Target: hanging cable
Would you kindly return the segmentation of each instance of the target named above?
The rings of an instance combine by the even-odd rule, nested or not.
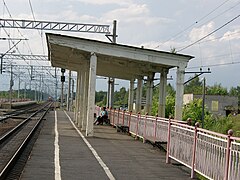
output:
[[[41,41],[43,50],[43,54],[45,54],[45,52],[43,40],[42,32],[41,30],[41,33],[39,29],[38,32],[41,38]],[[31,11],[34,21],[36,21],[36,20],[33,9],[32,5],[31,0],[29,0],[29,3]]]
[[[225,1],[211,11],[202,17],[201,18],[190,25],[183,30],[176,34],[172,37],[167,40],[154,48],[155,49],[159,47],[167,42],[170,42],[168,41],[173,40],[177,38],[178,36],[186,31],[197,24],[201,21],[203,20],[214,12],[225,4],[229,1],[231,0],[227,0]]]
[[[13,19],[13,18],[7,5],[5,1],[6,0],[3,0],[3,3],[11,19]],[[27,39],[21,32],[17,27],[17,30],[21,36],[25,39]],[[29,49],[32,55],[32,51],[30,46],[28,42],[27,43],[26,42],[27,46]],[[6,32],[6,31],[5,30],[5,32]],[[9,37],[10,39],[10,36]],[[20,54],[21,54],[21,53],[20,52]]]
[[[181,52],[181,51],[186,49],[192,46],[206,38],[218,31],[224,27],[240,17],[240,14],[238,15],[226,23],[221,26],[210,33],[204,36],[198,40],[181,49],[175,52]]]

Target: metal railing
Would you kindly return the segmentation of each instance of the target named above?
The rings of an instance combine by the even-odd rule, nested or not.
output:
[[[234,137],[231,131],[226,135],[206,130],[198,127],[197,123],[195,127],[187,125],[186,122],[169,119],[138,114],[133,114],[130,112],[115,110],[109,110],[109,115],[110,123],[114,126],[118,124],[128,126],[131,134],[135,135],[136,138],[141,137],[143,141],[148,140],[152,142],[167,142],[166,163],[170,163],[170,160],[173,159],[190,168],[191,170],[191,178],[194,178],[196,172],[209,179],[216,179],[233,180],[240,179],[240,138]],[[100,108],[96,107],[96,111],[99,112]]]

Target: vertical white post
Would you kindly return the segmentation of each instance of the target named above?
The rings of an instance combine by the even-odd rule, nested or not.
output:
[[[185,67],[183,66],[179,66],[177,69],[177,74],[176,89],[176,93],[175,110],[175,119],[180,120],[182,120],[182,110],[183,102],[184,86],[184,73]]]
[[[83,99],[84,93],[83,95],[84,91],[84,70],[82,70],[80,74],[80,78],[79,87],[80,85],[78,93],[79,97],[79,102],[78,113],[79,111],[78,116],[78,122],[77,124],[80,129],[82,126],[83,117],[84,109],[84,104]]]
[[[77,83],[76,87],[77,85],[76,90],[75,105],[74,115],[75,119],[75,122],[77,122],[78,111],[78,107],[79,103],[78,104],[79,96],[79,92],[80,84],[79,86],[80,81],[79,83],[80,79],[80,73],[78,70],[77,75],[77,81],[76,85]]]
[[[110,92],[109,99],[110,97],[109,102],[109,107],[115,108],[114,107],[114,89],[115,79],[114,78],[110,78]]]
[[[95,103],[95,95],[96,79],[96,75],[97,61],[97,57],[95,53],[91,53],[90,63],[89,74],[89,79],[88,96],[88,102],[87,119],[86,136],[93,136],[93,123],[94,119]]]
[[[74,79],[72,79],[72,88],[71,99],[72,97],[71,106],[71,111],[73,111],[74,103]]]
[[[142,99],[142,85],[143,85],[142,81],[142,77],[140,77],[139,79],[138,77],[137,85],[136,100],[136,113],[140,112],[141,111]]]
[[[109,109],[110,105],[110,82],[111,80],[109,76],[108,81],[108,87],[107,98],[107,102],[106,107],[108,107]]]
[[[78,126],[80,126],[81,118],[80,120],[81,106],[82,106],[81,101],[81,94],[80,94],[82,90],[83,86],[82,85],[82,71],[79,71],[78,74],[79,74],[78,79],[78,84],[77,99],[77,117],[76,122]]]
[[[152,102],[153,86],[153,79],[154,75],[149,75],[151,76],[148,76],[147,82],[147,86],[146,101],[146,111],[150,116],[151,114]]]
[[[82,124],[82,130],[86,130],[87,122],[87,118],[88,102],[88,97],[89,81],[89,66],[86,66],[86,69],[84,73],[85,74],[84,77],[84,83],[83,98],[83,115],[82,119],[83,117]]]
[[[68,83],[68,88],[67,101],[67,110],[70,111],[70,104],[71,98],[70,100],[71,94],[71,70],[69,70],[69,74]]]
[[[133,109],[134,94],[134,79],[131,79],[130,82],[129,90],[128,103],[128,111],[132,111]]]
[[[159,100],[158,115],[160,117],[165,117],[165,113],[166,99],[166,92],[167,80],[167,76],[168,70],[162,70],[160,77],[159,92]]]

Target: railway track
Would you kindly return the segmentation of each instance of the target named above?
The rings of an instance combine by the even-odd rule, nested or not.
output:
[[[36,104],[35,104],[30,107],[26,107],[19,109],[16,110],[8,113],[5,113],[0,119],[0,137],[8,131],[16,126],[20,123],[25,119],[29,116],[28,115],[32,113],[42,105]]]
[[[0,180],[5,179],[18,179],[21,173],[21,168],[17,162],[22,161],[21,164],[27,159],[31,150],[31,145],[29,148],[29,143],[34,144],[32,139],[38,130],[41,122],[53,103],[49,102],[44,104],[40,107],[34,107],[34,109],[28,109],[26,112],[11,116],[4,120],[8,123],[16,118],[19,122],[13,125],[12,123],[12,127],[0,135]],[[1,126],[0,131],[2,131]]]

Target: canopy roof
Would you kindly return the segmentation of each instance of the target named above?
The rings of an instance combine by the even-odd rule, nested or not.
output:
[[[68,36],[56,34],[46,33],[48,47],[49,59],[51,62],[52,66],[57,67],[68,69],[74,71],[81,71],[81,68],[86,67],[90,60],[91,53],[95,53],[97,56],[97,75],[101,76],[112,77],[122,79],[128,79],[128,80],[142,76],[146,76],[156,72],[160,72],[164,69],[169,69],[175,67],[183,66],[187,66],[188,61],[193,58],[192,56],[172,53],[147,49],[124,45],[116,44],[94,40]]]

